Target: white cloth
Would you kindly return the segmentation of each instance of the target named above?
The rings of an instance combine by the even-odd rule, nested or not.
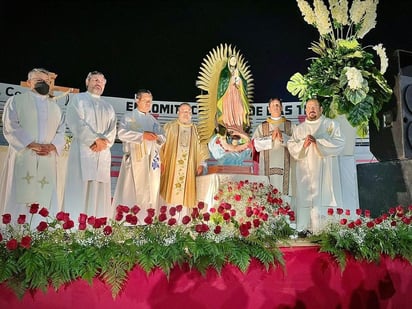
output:
[[[164,131],[160,124],[152,115],[143,113],[136,109],[130,112],[126,112],[119,123],[118,132],[118,137],[123,143],[123,149],[124,153],[120,169],[113,200],[113,210],[119,205],[133,206],[138,205],[141,209],[138,218],[141,224],[147,214],[146,209],[151,208],[158,210],[159,204],[160,174],[160,148],[165,143],[166,139]],[[158,139],[154,141],[143,140],[143,133],[146,131],[152,132],[158,135]],[[115,210],[112,215],[115,216]]]
[[[287,144],[290,154],[296,159],[296,177],[297,181],[296,190],[296,208],[297,230],[303,230],[308,229],[315,233],[320,231],[327,215],[327,209],[331,207],[335,208],[339,205],[342,205],[342,196],[338,156],[343,150],[345,143],[344,137],[341,135],[339,123],[331,119],[322,116],[314,121],[307,120],[294,128],[293,133]],[[310,133],[316,140],[316,146],[312,144],[306,150],[303,146],[305,139]]]
[[[58,163],[58,156],[62,154],[65,142],[65,129],[63,113],[57,103],[47,96],[42,96],[30,91],[29,92],[17,95],[8,99],[5,105],[3,116],[3,133],[9,144],[8,151],[1,175],[0,198],[0,213],[10,213],[15,220],[19,214],[29,214],[27,206],[33,203],[39,203],[41,207],[46,207],[53,216],[61,209],[61,204],[57,193],[63,184],[57,182],[57,172],[60,167]],[[56,148],[57,153],[53,152],[46,156],[39,156],[33,151],[25,147],[33,142],[44,144],[53,144]],[[36,227],[37,222],[32,222],[32,228]]]
[[[116,132],[116,115],[112,105],[103,100],[101,97],[87,92],[83,92],[73,96],[67,108],[66,114],[67,124],[73,135],[67,165],[66,183],[63,208],[65,212],[69,213],[71,218],[77,223],[80,213],[84,213],[89,216],[104,217],[110,217],[112,213],[111,204],[111,148],[115,140]],[[108,146],[105,150],[98,152],[93,152],[89,147],[99,138],[103,138],[108,140]]]
[[[288,176],[289,180],[286,193],[286,188],[284,188],[284,176],[286,171],[284,171],[285,155],[285,149],[287,154],[287,142],[291,136],[285,133],[285,122],[280,119],[268,121],[269,131],[269,136],[265,136],[263,130],[263,123],[258,126],[253,134],[252,138],[254,143],[255,150],[259,153],[259,175],[265,175],[265,150],[269,150],[268,154],[269,170],[270,168],[269,175],[270,183],[281,192],[283,195],[291,197],[293,194],[292,182],[294,170],[294,162],[289,162]],[[277,128],[281,129],[283,142],[282,142],[277,139],[272,141],[272,133]]]

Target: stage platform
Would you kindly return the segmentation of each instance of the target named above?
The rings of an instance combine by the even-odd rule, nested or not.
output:
[[[257,260],[252,262],[247,272],[243,273],[231,265],[225,266],[220,275],[214,270],[209,270],[204,277],[196,270],[176,268],[172,270],[169,278],[158,268],[148,275],[137,265],[130,273],[127,282],[119,295],[113,300],[110,287],[96,277],[91,286],[85,280],[78,280],[55,291],[51,288],[46,292],[36,291],[26,294],[22,300],[17,299],[14,293],[3,285],[0,285],[0,308],[17,309],[55,309],[90,308],[108,309],[137,308],[141,309],[166,308],[180,308],[213,309],[224,308],[233,309],[300,308],[310,309],[351,308],[355,309],[370,308],[411,308],[410,295],[412,291],[412,266],[409,262],[399,259],[392,260],[384,256],[379,264],[355,261],[350,257],[343,272],[330,255],[319,251],[317,246],[305,244],[298,246],[281,248],[285,261],[285,268],[275,268],[267,270]]]

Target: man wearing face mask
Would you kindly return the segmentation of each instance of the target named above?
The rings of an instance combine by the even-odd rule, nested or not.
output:
[[[42,207],[46,207],[52,213],[57,213],[60,209],[56,188],[57,184],[56,172],[59,167],[57,157],[62,154],[65,142],[65,129],[63,113],[57,103],[49,96],[50,72],[41,68],[34,68],[28,74],[27,83],[31,91],[16,95],[8,99],[4,107],[3,120],[3,134],[9,144],[7,156],[1,176],[0,197],[0,213],[10,213],[15,219],[20,214],[28,214],[29,206],[33,203],[38,203]]]
[[[111,215],[111,149],[115,141],[116,131],[116,116],[113,106],[101,97],[105,88],[106,80],[104,74],[98,71],[92,71],[87,76],[85,82],[87,91],[74,95],[68,105],[66,113],[67,124],[73,136],[69,152],[63,206],[63,210],[69,214],[73,221],[77,224],[79,216],[82,212],[88,216],[105,217]]]

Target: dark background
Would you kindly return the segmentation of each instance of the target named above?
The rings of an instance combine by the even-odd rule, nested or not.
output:
[[[133,97],[134,92],[141,87],[151,89],[155,100],[184,101],[194,102],[200,92],[195,85],[200,66],[205,56],[221,43],[233,44],[243,54],[250,66],[255,85],[254,102],[263,102],[272,96],[278,96],[287,101],[297,101],[286,89],[286,83],[295,72],[305,73],[309,63],[308,58],[314,55],[308,48],[313,40],[319,39],[317,30],[304,22],[296,2],[292,0],[216,1],[70,1],[53,0],[24,3],[20,1],[1,1],[0,8],[1,59],[0,82],[15,84],[27,79],[27,72],[34,67],[44,67],[58,74],[56,85],[79,88],[84,91],[84,79],[90,70],[101,70],[108,80],[104,95],[116,97]],[[412,1],[385,1],[378,3],[377,25],[361,41],[363,46],[383,43],[389,57],[398,49],[412,51],[412,27],[411,23]]]

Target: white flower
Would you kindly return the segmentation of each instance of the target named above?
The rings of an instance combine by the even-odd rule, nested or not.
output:
[[[376,52],[380,59],[381,68],[380,69],[380,73],[383,74],[385,73],[388,66],[388,59],[386,55],[386,50],[382,45],[382,43],[379,44],[374,46],[373,48]]]
[[[308,3],[304,0],[297,0],[297,3],[300,10],[304,19],[304,21],[311,25],[315,25],[316,23],[316,19],[314,11],[312,9]]]
[[[324,36],[328,34],[332,31],[332,27],[331,22],[329,16],[329,11],[328,9],[322,0],[314,0],[314,11],[316,18],[316,26],[321,36]]]
[[[347,25],[348,25],[348,4],[347,0],[329,0],[329,4],[332,17],[335,22],[342,26]]]
[[[350,11],[350,18],[353,24],[354,23],[356,25],[360,23],[361,23],[366,12],[366,2],[359,0],[354,0],[352,3],[352,5]]]
[[[366,0],[365,3],[366,7],[365,10],[365,14],[360,28],[356,34],[358,38],[362,38],[372,29],[376,26],[376,19],[377,15],[376,11],[378,2],[378,0]]]
[[[344,69],[347,69],[346,74],[347,79],[348,81],[348,85],[350,89],[354,90],[362,88],[363,78],[361,73],[357,68],[353,67],[347,67]]]

